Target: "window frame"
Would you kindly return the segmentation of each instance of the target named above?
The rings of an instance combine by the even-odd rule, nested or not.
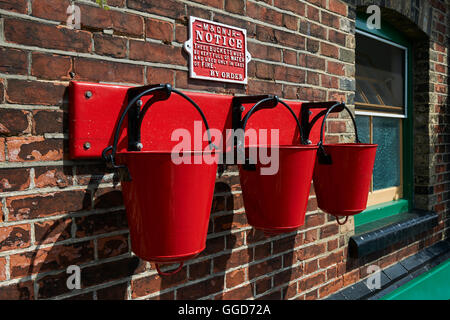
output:
[[[363,212],[355,216],[355,227],[380,219],[409,211],[413,208],[413,112],[413,105],[412,90],[413,86],[412,67],[413,47],[406,37],[397,30],[384,21],[381,21],[381,29],[368,29],[366,22],[369,15],[358,11],[356,19],[356,30],[354,31],[390,44],[395,45],[406,50],[405,58],[406,62],[405,77],[405,115],[395,115],[391,114],[385,115],[381,113],[374,113],[366,111],[355,111],[355,115],[376,116],[384,116],[398,118],[402,121],[402,136],[403,154],[400,160],[403,164],[402,169],[403,198],[395,201],[390,201],[383,203],[370,206]]]

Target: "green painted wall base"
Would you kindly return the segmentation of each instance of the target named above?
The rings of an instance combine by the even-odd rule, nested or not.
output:
[[[445,262],[414,279],[390,293],[382,298],[382,300],[450,300],[450,259]]]

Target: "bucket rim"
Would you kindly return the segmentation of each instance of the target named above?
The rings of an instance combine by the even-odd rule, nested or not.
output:
[[[355,148],[369,148],[378,147],[378,144],[362,143],[333,143],[331,144],[323,144],[323,147],[338,147]]]

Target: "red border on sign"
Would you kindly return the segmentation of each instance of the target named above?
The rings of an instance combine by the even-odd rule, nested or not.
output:
[[[189,25],[191,38],[185,42],[184,47],[189,54],[190,58],[189,70],[191,78],[244,84],[247,84],[247,64],[252,59],[247,50],[247,34],[245,29],[235,27],[191,16]]]

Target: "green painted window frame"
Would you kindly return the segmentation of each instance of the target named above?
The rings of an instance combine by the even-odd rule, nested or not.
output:
[[[401,45],[407,48],[407,97],[407,117],[403,119],[403,172],[403,198],[396,201],[392,201],[368,207],[365,211],[355,216],[355,227],[390,216],[406,212],[412,209],[413,189],[413,97],[412,67],[413,49],[411,43],[406,37],[388,23],[381,21],[381,29],[368,29],[366,22],[369,15],[358,12],[356,19],[356,29],[360,30]]]

